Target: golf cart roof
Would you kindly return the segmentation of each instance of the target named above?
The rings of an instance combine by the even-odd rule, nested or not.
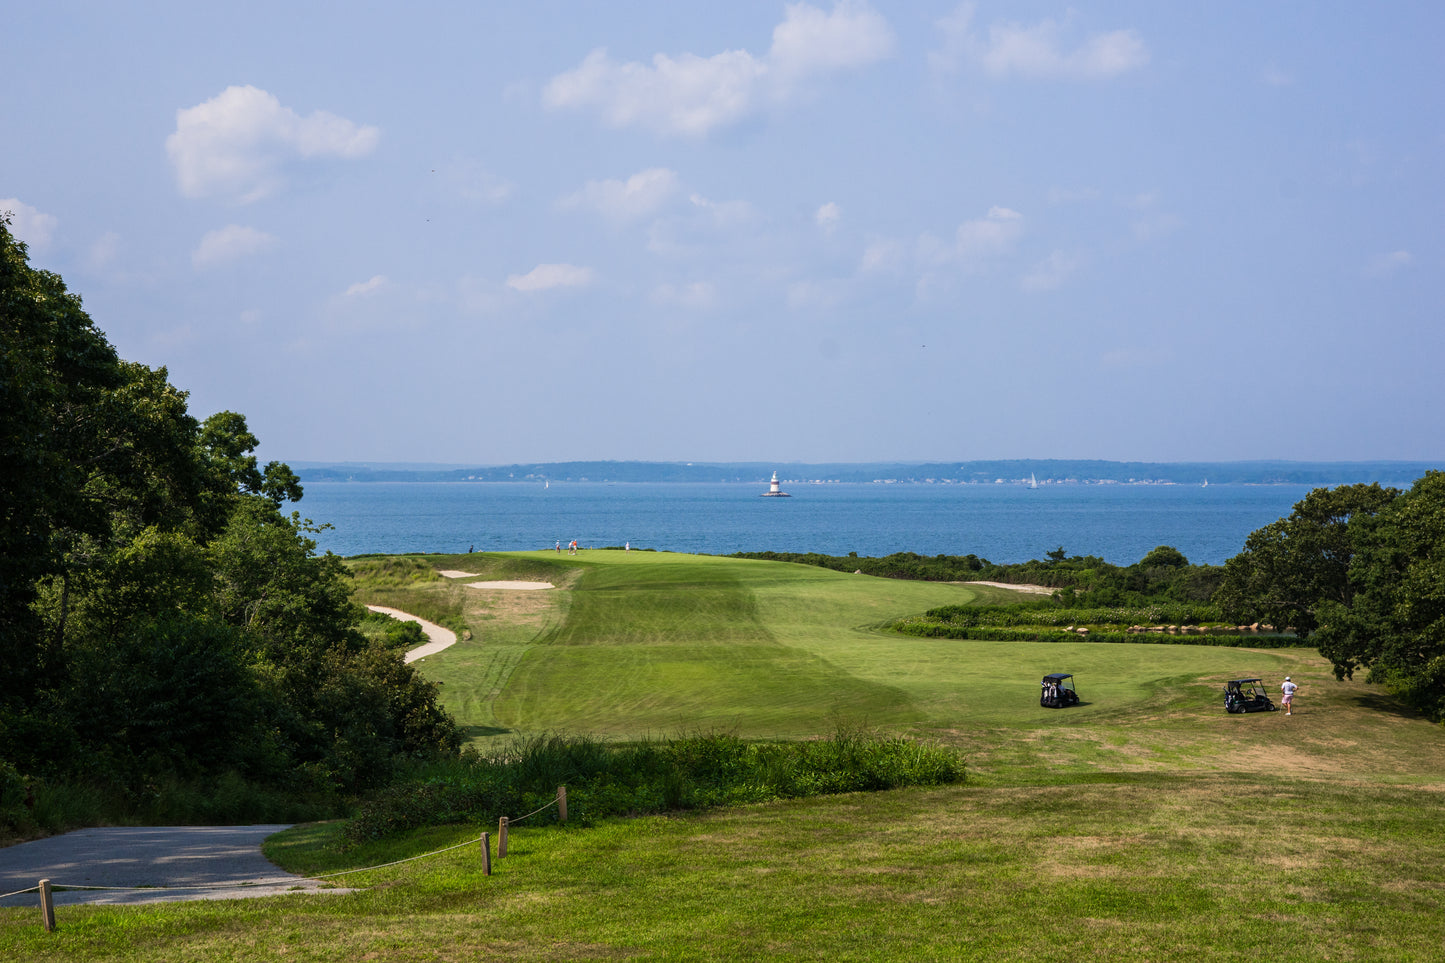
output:
[[[1063,679],[1072,678],[1072,674],[1068,673],[1052,673],[1042,677],[1046,680],[1062,681]]]
[[[1235,685],[1250,683],[1262,682],[1261,678],[1256,677],[1252,678],[1245,678],[1230,680],[1230,684]]]

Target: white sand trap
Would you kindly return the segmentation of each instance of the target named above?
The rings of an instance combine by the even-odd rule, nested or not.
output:
[[[485,581],[481,582],[468,583],[467,587],[479,589],[520,590],[532,590],[551,589],[555,586],[546,582],[516,581]]]
[[[478,573],[473,573],[456,570],[439,570],[439,574],[444,577],[451,579],[464,578],[472,578],[477,577]]]

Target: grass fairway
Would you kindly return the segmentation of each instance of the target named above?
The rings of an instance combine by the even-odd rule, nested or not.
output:
[[[807,799],[685,816],[612,821],[593,828],[520,825],[511,835],[511,854],[485,878],[474,846],[350,878],[367,889],[348,895],[125,908],[61,908],[59,932],[45,935],[33,910],[0,910],[0,960],[1076,960],[1080,959],[1445,961],[1445,733],[1361,682],[1338,682],[1314,651],[1100,643],[1001,643],[903,638],[877,630],[888,619],[995,590],[881,580],[780,563],[640,553],[426,557],[437,569],[464,569],[485,579],[542,578],[562,587],[549,593],[465,589],[465,580],[423,581],[362,599],[462,619],[474,637],[421,663],[479,742],[553,729],[628,738],[724,727],[752,737],[808,737],[850,722],[941,740],[967,753],[969,782],[946,788]],[[435,829],[341,853],[335,826],[311,827],[278,839],[274,857],[300,872],[367,866],[461,842],[490,826]],[[1220,683],[1256,674],[1276,685],[1286,672],[1302,684],[1297,714],[1225,715]],[[1075,672],[1085,705],[1058,711],[1038,707],[1038,678],[1053,670]]]

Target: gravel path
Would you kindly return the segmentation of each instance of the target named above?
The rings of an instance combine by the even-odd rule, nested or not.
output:
[[[229,899],[303,892],[348,892],[281,871],[260,853],[261,841],[289,826],[285,824],[218,827],[115,827],[91,828],[0,849],[0,896],[36,886],[41,879],[50,879],[52,887],[89,886],[117,888],[93,890],[62,890],[54,893],[55,905],[86,903],[131,904],[203,899]],[[38,891],[0,899],[0,906],[39,906]]]

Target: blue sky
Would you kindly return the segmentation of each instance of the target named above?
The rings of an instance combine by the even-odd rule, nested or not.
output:
[[[125,358],[167,368],[200,417],[225,408],[245,413],[268,458],[496,464],[574,459],[844,461],[1014,458],[1424,460],[1444,457],[1445,63],[1445,7],[1437,3],[743,3],[108,4],[5,4],[7,80],[0,88],[0,200],[37,266],[60,272]]]

